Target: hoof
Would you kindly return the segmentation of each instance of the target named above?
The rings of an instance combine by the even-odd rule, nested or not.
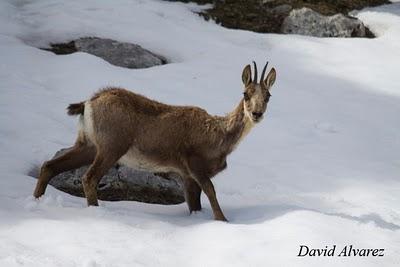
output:
[[[191,215],[193,212],[195,213],[202,210],[202,209],[200,206],[199,208],[195,208],[189,209]]]
[[[42,188],[44,187],[39,186],[38,185],[34,191],[33,196],[37,199],[44,195],[45,191],[46,190]]]
[[[96,200],[89,200],[87,201],[87,205],[88,207],[93,206],[99,206],[97,198]]]
[[[219,221],[228,222],[228,221],[225,216],[221,215],[223,216],[215,216],[215,218],[214,219]]]

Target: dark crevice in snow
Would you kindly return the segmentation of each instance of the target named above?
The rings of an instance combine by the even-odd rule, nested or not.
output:
[[[56,43],[50,44],[50,47],[48,48],[40,48],[43,50],[50,51],[58,55],[62,55],[71,54],[79,51],[77,49],[75,46],[75,42],[73,41],[69,41],[71,42],[63,43]]]
[[[362,215],[358,217],[345,214],[341,213],[326,213],[326,215],[338,216],[339,217],[343,218],[357,221],[361,223],[366,223],[373,222],[376,226],[384,229],[393,230],[399,230],[400,226],[396,224],[385,221],[381,216],[375,213],[373,213]]]

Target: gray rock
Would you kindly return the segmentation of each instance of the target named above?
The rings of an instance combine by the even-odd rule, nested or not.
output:
[[[114,166],[100,181],[98,187],[98,198],[102,200],[116,201],[123,200],[130,200],[149,203],[168,204],[176,204],[184,202],[184,196],[183,189],[178,176],[171,174],[163,174],[157,175],[152,173],[134,170],[124,166]],[[89,166],[85,166],[78,169],[65,172],[58,175],[50,181],[51,185],[60,190],[79,197],[84,197],[83,189],[81,179]],[[65,153],[69,149],[62,149],[55,154],[54,158],[58,157]]]
[[[141,68],[146,68],[158,65],[166,64],[166,59],[147,50],[138,45],[130,43],[120,42],[113,40],[94,37],[86,37],[75,40],[74,44],[77,51],[85,52],[102,58],[111,64],[122,67],[134,69]]]
[[[308,8],[302,8],[300,9],[292,10],[287,18],[286,17],[282,25],[282,32],[320,37],[366,37],[366,29],[362,22],[356,18],[345,16],[341,14],[337,14],[332,16],[324,16]]]
[[[261,4],[265,4],[270,2],[274,2],[276,0],[261,0],[260,2]]]
[[[270,11],[275,13],[282,14],[287,14],[292,10],[292,6],[287,4],[281,4],[283,5],[279,5],[271,9]]]

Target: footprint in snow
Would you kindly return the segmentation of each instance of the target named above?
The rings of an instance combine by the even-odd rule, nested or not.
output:
[[[338,130],[331,124],[327,122],[318,122],[314,124],[314,127],[318,130],[322,132],[329,133],[338,133]]]

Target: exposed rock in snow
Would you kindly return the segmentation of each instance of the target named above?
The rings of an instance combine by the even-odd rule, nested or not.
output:
[[[288,13],[292,10],[292,6],[287,4],[281,4],[283,5],[279,5],[273,8],[271,8],[270,12],[286,15]]]
[[[148,172],[139,171],[123,166],[113,166],[101,180],[98,186],[98,195],[99,199],[104,200],[116,201],[121,200],[130,200],[149,203],[168,204],[176,204],[184,202],[184,197],[181,184],[178,177],[169,174],[162,177]],[[85,166],[78,169],[65,172],[58,175],[51,180],[50,184],[60,190],[76,196],[84,197],[81,179],[89,166]],[[54,157],[58,157],[68,151],[68,149],[62,149],[56,153]]]
[[[122,67],[134,69],[141,68],[146,68],[158,65],[166,64],[167,60],[163,57],[155,54],[135,44],[123,42],[119,42],[114,40],[94,37],[84,37],[67,43],[51,44],[51,48],[45,50],[49,50],[57,54],[68,54],[80,51],[88,53],[99,57],[114,65]]]
[[[86,52],[95,55],[104,59],[114,65],[129,68],[144,68],[151,67],[157,65],[161,65],[166,63],[165,59],[145,49],[138,45],[129,43],[114,41],[116,40],[98,38],[96,37],[88,37],[86,38],[81,38],[75,41],[75,45],[78,51]]]
[[[325,16],[332,16],[336,14],[341,14],[346,15],[355,10],[359,10],[368,7],[386,4],[390,2],[386,0],[342,0],[332,1],[310,0],[238,0],[234,1],[218,0],[177,0],[183,2],[195,2],[200,4],[209,3],[213,3],[213,5],[205,8],[201,11],[196,10],[195,12],[201,15],[206,19],[212,19],[222,26],[229,28],[247,30],[264,33],[282,33],[282,23],[292,10],[296,9],[300,9],[304,7],[309,8]],[[367,27],[365,37],[374,37]]]
[[[300,9],[292,10],[287,18],[286,17],[282,25],[282,32],[320,37],[366,37],[366,29],[363,23],[356,18],[345,16],[342,14],[338,14],[331,16],[324,16],[308,8],[302,8]]]

